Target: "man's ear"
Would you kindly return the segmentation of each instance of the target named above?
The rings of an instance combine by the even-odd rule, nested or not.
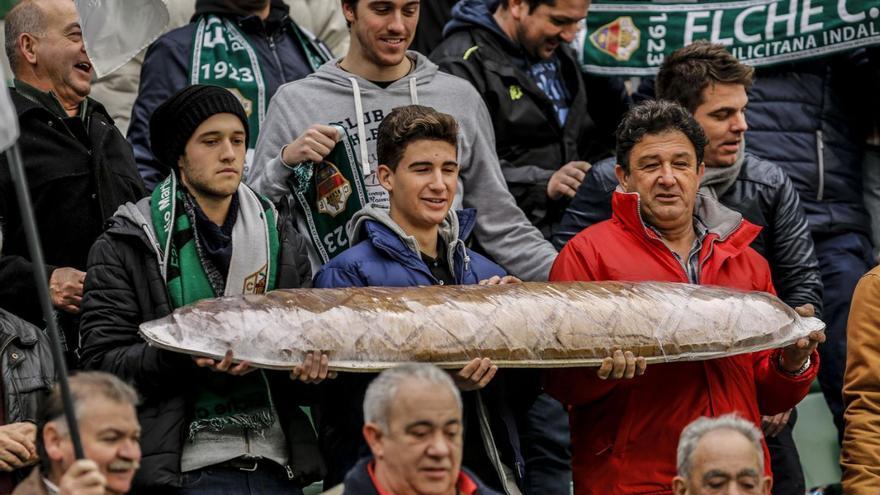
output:
[[[761,490],[762,495],[771,495],[772,491],[773,480],[772,477],[764,476],[761,481],[762,487],[761,485]]]
[[[63,458],[64,452],[62,442],[68,436],[59,430],[56,424],[49,422],[43,427],[43,441],[46,452],[50,460],[57,462]]]
[[[529,14],[529,4],[524,0],[501,0],[508,3],[508,9],[510,13],[512,18],[516,20],[520,20],[524,17]]]
[[[342,8],[343,14],[346,20],[349,25],[356,19],[356,13],[352,5],[346,2],[342,2]]]
[[[620,164],[615,164],[615,174],[621,187],[622,187],[625,192],[629,192],[627,187],[626,180],[628,176],[627,172],[623,168]]]
[[[382,440],[384,433],[379,425],[369,422],[364,424],[362,431],[364,437],[375,459],[381,459],[384,454],[384,448],[382,444]]]
[[[697,168],[697,171],[699,179],[702,179],[705,172],[705,162],[700,162],[700,163]]]
[[[379,182],[385,190],[386,189],[390,194],[393,189],[393,181],[394,171],[392,171],[390,167],[384,164],[380,164],[378,167],[376,172]]]
[[[37,63],[37,58],[36,51],[39,39],[30,33],[23,33],[18,37],[17,49],[21,58],[28,63],[33,65]],[[13,70],[17,70],[17,68],[13,68]]]
[[[687,495],[687,485],[685,479],[680,476],[673,477],[672,490],[673,495]]]

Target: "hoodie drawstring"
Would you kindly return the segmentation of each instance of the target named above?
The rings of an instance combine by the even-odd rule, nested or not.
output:
[[[366,132],[364,120],[364,115],[362,102],[359,85],[356,78],[352,77],[349,79],[352,85],[355,105],[358,137],[361,155],[361,164],[364,177],[370,176],[371,171],[368,150],[366,139]]]
[[[362,99],[359,84],[355,77],[348,78],[351,83],[352,87],[356,113],[357,129],[361,159],[362,170],[364,177],[369,176],[372,172],[369,162],[369,155],[366,136],[366,131]],[[417,87],[417,78],[412,76],[409,80],[409,86],[412,105],[419,105]]]
[[[411,77],[409,80],[409,85],[410,91],[411,101],[413,105],[418,105],[419,103],[418,95],[417,90],[417,81],[415,77]]]

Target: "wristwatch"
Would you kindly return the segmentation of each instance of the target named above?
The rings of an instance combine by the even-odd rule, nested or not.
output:
[[[796,377],[802,375],[810,368],[811,364],[811,356],[809,356],[802,366],[796,371],[792,372],[787,370],[783,367],[782,362],[783,353],[779,352],[776,364],[779,371],[789,376]]]

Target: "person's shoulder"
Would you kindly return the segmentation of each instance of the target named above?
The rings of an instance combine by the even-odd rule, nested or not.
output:
[[[480,45],[477,36],[478,29],[468,30],[457,30],[443,39],[441,43],[439,43],[431,54],[431,60],[452,61],[468,61],[476,52]]]
[[[339,268],[349,267],[360,264],[366,261],[372,261],[376,259],[377,251],[373,245],[368,239],[364,239],[347,249],[327,263],[324,267]]]
[[[154,41],[150,47],[150,51],[166,49],[178,50],[178,49],[191,47],[194,40],[194,34],[196,27],[196,23],[189,23],[171,30],[161,35]]]
[[[458,76],[442,71],[438,71],[430,84],[443,87],[443,91],[451,97],[457,98],[474,98],[481,99],[479,94],[470,81]]]
[[[495,276],[504,276],[508,274],[502,267],[485,256],[484,256],[468,248],[466,250],[475,271],[480,280],[481,280]]]
[[[740,180],[758,183],[766,186],[776,188],[781,187],[786,180],[787,176],[783,168],[774,162],[759,157],[750,153],[746,152],[744,158],[744,163],[738,179]]]

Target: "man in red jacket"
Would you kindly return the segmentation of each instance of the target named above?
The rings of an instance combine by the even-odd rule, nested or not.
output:
[[[700,416],[712,417],[735,412],[760,426],[761,414],[776,414],[795,406],[805,395],[819,368],[816,347],[825,338],[821,331],[786,348],[707,361],[660,364],[646,372],[645,359],[617,350],[598,370],[587,368],[553,370],[547,374],[546,390],[569,407],[572,432],[573,470],[576,494],[668,494],[675,473],[676,444],[683,427]],[[673,102],[653,101],[632,108],[618,128],[616,174],[621,185],[613,196],[613,219],[586,228],[566,245],[551,270],[551,281],[597,280],[660,281],[717,285],[739,289],[774,292],[768,262],[748,246],[761,229],[710,198],[697,194],[704,168],[703,153],[707,140],[700,126],[686,110]]]

